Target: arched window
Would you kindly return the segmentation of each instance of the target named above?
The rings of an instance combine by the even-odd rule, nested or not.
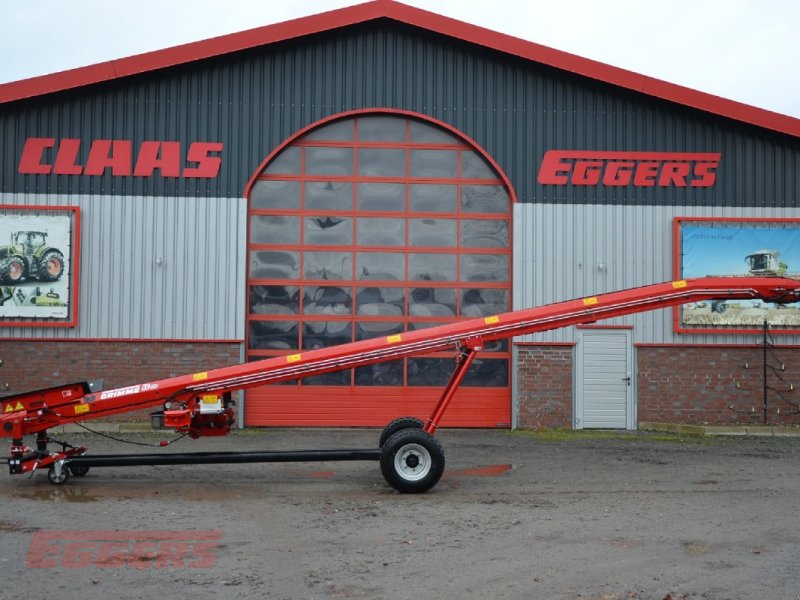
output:
[[[510,197],[504,181],[484,157],[456,134],[436,124],[405,114],[372,112],[331,120],[290,142],[267,163],[249,191],[247,356],[250,360],[415,330],[459,320],[509,311],[511,302]],[[280,398],[309,398],[308,388],[327,385],[326,402],[338,398],[341,406],[362,396],[378,401],[381,397],[435,399],[453,369],[452,353],[436,353],[317,376],[280,386]],[[310,400],[311,417],[285,420],[271,418],[275,390],[247,394],[247,424],[384,424],[381,410],[367,403],[352,422],[342,422],[338,416],[328,423]],[[509,405],[509,344],[500,340],[481,352],[463,383],[464,388],[495,388],[495,395]],[[303,402],[293,402],[294,410],[279,403],[276,412],[304,411]]]

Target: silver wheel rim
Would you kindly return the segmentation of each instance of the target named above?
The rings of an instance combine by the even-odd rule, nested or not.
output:
[[[431,470],[432,464],[432,460],[430,454],[427,449],[417,443],[411,443],[403,446],[395,453],[394,464],[396,472],[404,479],[408,481],[418,481],[425,478]]]

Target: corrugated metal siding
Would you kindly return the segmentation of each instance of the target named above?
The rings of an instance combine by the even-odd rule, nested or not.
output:
[[[800,144],[797,139],[720,118],[396,23],[373,22],[222,57],[0,107],[0,143],[2,147],[2,191],[9,192],[234,197],[240,195],[248,178],[265,155],[298,129],[329,115],[358,108],[392,107],[421,112],[457,127],[487,149],[512,180],[520,201],[547,203],[602,203],[749,206],[790,206],[798,203]],[[132,139],[136,149],[143,140],[219,141],[225,144],[222,170],[215,180],[189,180],[162,178],[19,176],[14,169],[27,136],[82,138],[82,161],[92,139]],[[540,186],[536,181],[537,168],[546,149],[574,149],[723,152],[714,188],[650,188],[631,195],[629,188]]]
[[[514,208],[514,277],[513,308],[518,309],[665,281],[673,280],[673,217],[800,217],[800,209],[728,208],[709,209],[700,207],[660,206],[517,204]],[[662,309],[604,321],[603,324],[634,325],[634,343],[681,343],[690,344],[723,343],[740,344],[753,343],[753,335],[729,334],[677,334],[673,332],[672,309]],[[546,333],[520,337],[517,341],[574,342],[575,328],[566,328]],[[782,336],[781,343],[800,344],[800,336]],[[600,262],[606,266],[604,270],[597,269]]]
[[[2,328],[0,337],[21,337],[51,339],[68,338],[195,339],[243,339],[244,317],[246,209],[244,200],[235,198],[168,198],[112,196],[12,195],[3,195],[4,202],[27,205],[75,205],[81,207],[81,247],[79,314],[77,328]],[[162,259],[162,265],[155,264],[158,257]]]

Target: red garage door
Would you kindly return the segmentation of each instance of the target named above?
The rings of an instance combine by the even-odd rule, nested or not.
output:
[[[510,216],[511,200],[507,183],[479,150],[451,130],[403,112],[347,114],[307,130],[280,148],[267,161],[249,189],[247,357],[251,360],[398,333],[510,310],[511,292]],[[435,353],[255,389],[246,393],[245,412],[246,425],[381,426],[400,415],[426,416],[453,369],[452,353]],[[479,355],[442,423],[451,426],[506,427],[510,425],[509,342],[500,340]]]

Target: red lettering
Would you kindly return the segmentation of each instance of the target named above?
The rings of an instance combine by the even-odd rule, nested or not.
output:
[[[180,142],[168,142],[146,141],[142,143],[133,176],[150,177],[154,174],[155,169],[160,169],[162,177],[180,177],[181,157]]]
[[[616,161],[608,164],[603,177],[603,184],[607,186],[626,186],[630,184],[633,174],[633,169],[635,166],[635,162],[629,161]]]
[[[104,541],[99,544],[95,563],[95,567],[106,568],[125,566],[128,555],[128,550],[129,546],[128,542],[118,541]]]
[[[603,165],[603,161],[584,161],[580,160],[576,162],[571,180],[572,185],[596,185],[599,183]]]
[[[184,561],[190,553],[190,547],[188,543],[184,542],[176,542],[164,541],[159,544],[158,557],[156,566],[159,568],[172,567],[181,568],[185,566]]]
[[[83,171],[83,167],[77,163],[77,158],[81,143],[81,139],[62,139],[59,145],[53,171],[55,174],[68,175],[80,175]]]
[[[183,172],[183,177],[188,178],[213,178],[217,176],[221,165],[221,156],[209,156],[210,153],[221,153],[223,149],[223,143],[193,142],[189,148],[187,158],[187,163],[197,163],[197,167],[186,167]]]
[[[97,542],[93,541],[73,541],[65,544],[62,562],[63,568],[86,568],[93,565],[94,552],[97,547]]]
[[[715,170],[718,165],[718,161],[714,161],[712,162],[700,162],[696,164],[693,173],[695,177],[700,177],[691,181],[691,187],[709,187],[714,185],[716,176]]]
[[[151,567],[153,563],[158,557],[157,542],[146,541],[144,542],[138,542],[133,544],[132,552],[127,566],[139,569],[145,569]]]
[[[672,185],[679,187],[686,187],[686,179],[690,170],[690,164],[687,162],[666,162],[663,166],[658,181],[658,186],[665,187]]]
[[[637,166],[634,177],[634,186],[654,187],[656,178],[658,172],[659,162],[653,162],[648,161],[644,162],[640,162]]]
[[[562,162],[559,151],[548,150],[545,154],[542,161],[537,181],[541,184],[548,184],[563,185],[568,182],[568,178],[566,174],[569,173],[571,166],[569,162]]]
[[[61,556],[62,548],[58,540],[54,540],[50,534],[46,532],[34,532],[32,538],[28,551],[25,564],[29,568],[54,568],[60,566],[57,559]]]
[[[84,174],[94,176],[103,175],[106,169],[110,167],[113,175],[118,176],[129,176],[131,172],[132,152],[132,143],[127,140],[95,140],[90,148]]]
[[[187,564],[191,568],[210,568],[214,566],[216,561],[216,550],[219,545],[215,542],[197,542],[193,544],[193,553],[196,559],[196,560]]]
[[[55,138],[28,138],[23,149],[18,168],[18,172],[22,174],[50,174],[52,166],[41,162],[46,148],[53,148],[55,145]]]

